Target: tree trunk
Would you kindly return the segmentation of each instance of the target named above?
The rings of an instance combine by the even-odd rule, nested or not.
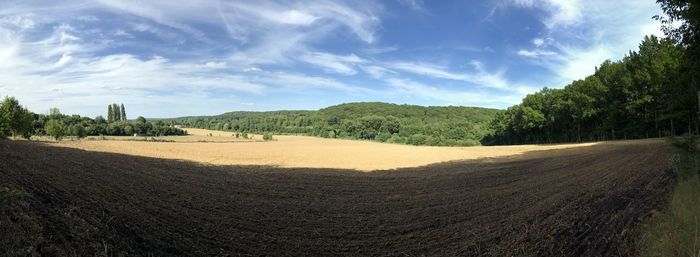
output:
[[[581,142],[581,125],[579,121],[578,126],[578,138],[577,142]]]
[[[615,139],[615,130],[616,129],[612,128],[612,141],[616,140]]]
[[[671,124],[671,136],[675,136],[675,130],[674,126],[673,119],[670,120]]]
[[[658,119],[657,114],[658,116],[658,112],[656,109],[654,112],[655,127],[658,133],[658,137],[661,137],[661,130],[659,128]]]

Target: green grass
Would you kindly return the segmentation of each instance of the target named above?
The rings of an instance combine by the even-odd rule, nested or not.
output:
[[[42,254],[37,251],[38,247],[44,240],[42,237],[42,227],[26,208],[26,203],[23,199],[27,196],[24,191],[5,187],[0,187],[0,256],[16,257],[23,256],[41,256]]]
[[[676,148],[673,161],[678,177],[678,181],[671,196],[669,204],[664,212],[654,216],[652,222],[648,225],[641,241],[642,256],[655,257],[677,256],[700,257],[700,177],[698,173],[700,164],[700,152],[694,139],[689,136],[682,139],[671,139],[670,141]]]

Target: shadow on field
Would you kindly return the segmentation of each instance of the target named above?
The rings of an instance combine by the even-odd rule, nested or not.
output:
[[[498,158],[367,173],[347,170],[294,168],[278,168],[266,166],[213,166],[190,162],[86,151],[30,142],[0,141],[0,186],[23,191],[25,197],[0,207],[3,215],[0,237],[0,255],[36,253],[47,255],[164,256],[514,256],[635,256],[639,223],[663,204],[673,177],[668,159],[669,147],[663,144],[597,146],[530,153],[514,158]]]

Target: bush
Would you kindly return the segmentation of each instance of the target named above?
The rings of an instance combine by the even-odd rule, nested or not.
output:
[[[441,144],[441,141],[439,137],[427,136],[425,142],[426,145],[433,146],[437,146]]]
[[[379,133],[381,134],[376,135],[374,139],[375,141],[384,142],[388,141],[391,137],[389,134],[385,133]]]
[[[244,139],[248,139],[248,133],[247,132],[243,132],[241,135],[242,138]]]
[[[53,138],[58,141],[62,139],[65,136],[66,132],[65,126],[63,122],[63,121],[51,119],[47,123],[45,127],[46,133]]]
[[[263,140],[264,140],[268,141],[273,139],[273,137],[271,133],[264,133],[263,136]]]
[[[402,137],[398,134],[394,134],[385,142],[390,143],[402,144],[406,143],[406,138]]]
[[[69,134],[72,136],[76,136],[79,139],[85,138],[87,136],[87,132],[85,128],[80,124],[76,124],[72,126],[71,126],[69,130]]]
[[[425,145],[426,143],[426,136],[421,134],[415,134],[410,136],[409,136],[406,142],[407,144],[416,145]]]

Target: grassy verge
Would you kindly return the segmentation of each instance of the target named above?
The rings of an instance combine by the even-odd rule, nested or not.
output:
[[[39,245],[44,241],[41,234],[42,230],[41,226],[31,214],[26,209],[26,204],[23,200],[27,194],[22,191],[5,187],[0,187],[0,256],[6,256],[10,257],[19,256],[41,256],[42,254],[37,251]]]
[[[653,217],[653,221],[647,227],[641,242],[642,256],[654,257],[669,256],[677,256],[700,257],[700,179],[699,170],[700,162],[700,152],[693,137],[686,137],[679,139],[674,138],[669,140],[675,147],[676,152],[673,159],[675,168],[678,175],[678,181],[671,196],[669,204],[664,212]]]

